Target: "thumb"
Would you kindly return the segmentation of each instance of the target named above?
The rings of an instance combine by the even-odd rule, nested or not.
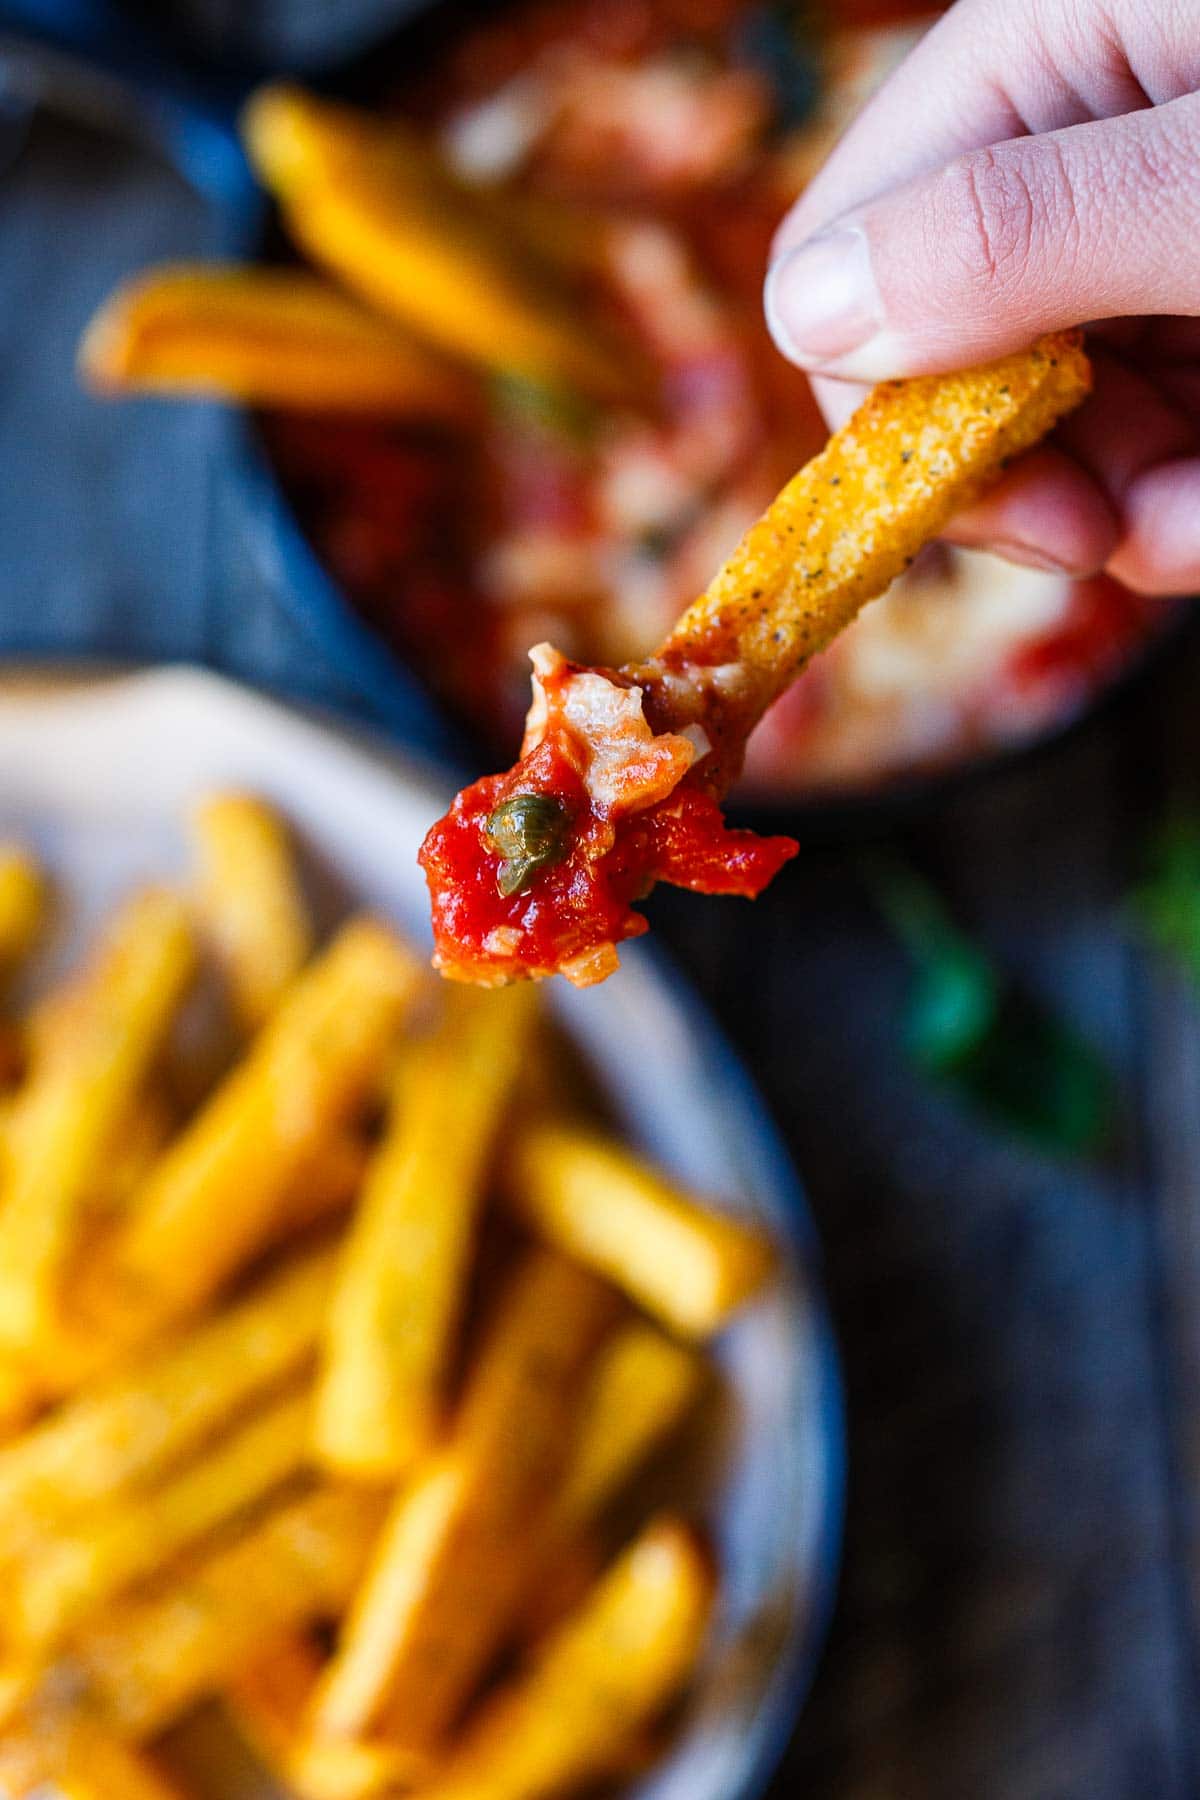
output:
[[[1200,93],[1159,107],[977,150],[858,207],[805,241],[789,246],[786,220],[767,279],[765,302],[769,326],[783,354],[806,369],[860,382],[967,366],[1022,348],[1043,332],[1101,318],[1149,314],[1200,314]]]

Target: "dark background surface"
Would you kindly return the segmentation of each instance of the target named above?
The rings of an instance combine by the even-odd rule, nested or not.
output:
[[[1172,788],[1195,786],[1200,649],[1179,645],[1122,705],[1046,755],[946,797],[901,837],[997,953],[1104,1049],[1122,1079],[1127,1111],[1110,1161],[1090,1170],[1023,1153],[924,1087],[895,1055],[904,964],[864,899],[851,847],[807,834],[806,852],[750,914],[738,906],[669,895],[654,903],[655,922],[745,1057],[772,1104],[812,1195],[847,1372],[851,1447],[850,1515],[841,1597],[827,1656],[776,1792],[820,1800],[1170,1800],[1200,1795],[1194,1548],[1200,1370],[1200,1002],[1131,943],[1121,905],[1145,829]],[[370,711],[288,619],[270,539],[243,488],[229,420],[202,405],[95,404],[76,392],[71,366],[79,328],[116,279],[142,262],[214,249],[218,226],[183,185],[141,151],[44,116],[27,133],[0,129],[0,652],[190,659],[370,718]]]

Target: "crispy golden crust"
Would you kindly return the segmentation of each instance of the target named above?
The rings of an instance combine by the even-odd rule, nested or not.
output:
[[[881,383],[816,458],[798,473],[749,532],[699,600],[684,614],[651,663],[628,672],[649,687],[648,701],[658,730],[701,722],[715,747],[705,774],[719,792],[737,772],[748,732],[800,669],[901,573],[921,547],[998,477],[1010,459],[1037,442],[1090,391],[1091,373],[1078,331],[1045,336],[1032,350],[962,373]]]
[[[425,346],[319,278],[295,269],[252,269],[212,264],[179,264],[150,270],[115,290],[92,319],[79,346],[79,372],[93,392],[112,396],[142,392],[198,394],[235,403],[437,419],[461,423],[478,415],[477,384]]]

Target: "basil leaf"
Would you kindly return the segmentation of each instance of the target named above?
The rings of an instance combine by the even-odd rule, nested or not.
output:
[[[917,1068],[990,1119],[1040,1147],[1062,1154],[1082,1154],[1099,1149],[1107,1138],[1115,1109],[1115,1093],[1107,1067],[1080,1036],[1032,997],[1002,978],[984,952],[954,923],[934,889],[909,866],[896,859],[874,856],[862,865],[875,900],[915,965],[903,1032],[908,1053]]]
[[[560,385],[552,386],[512,371],[493,374],[490,383],[490,399],[495,412],[515,428],[538,432],[562,439],[578,447],[585,447],[595,438],[601,419],[596,407],[584,397]]]
[[[1151,838],[1148,853],[1148,873],[1144,882],[1133,892],[1131,903],[1135,922],[1151,942],[1178,962],[1191,979],[1200,986],[1200,819],[1185,810],[1177,809]]]

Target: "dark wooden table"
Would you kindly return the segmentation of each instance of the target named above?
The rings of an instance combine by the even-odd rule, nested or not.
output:
[[[819,839],[749,916],[740,906],[664,896],[655,920],[755,1072],[791,1142],[821,1229],[848,1380],[852,1468],[844,1579],[829,1651],[776,1792],[816,1800],[1183,1800],[1200,1795],[1194,1523],[1200,1468],[1200,1002],[1130,943],[1121,905],[1143,830],[1173,786],[1198,789],[1200,649],[1184,644],[1122,705],[1052,752],[955,794],[900,833],[996,951],[1106,1051],[1123,1082],[1126,1115],[1110,1162],[1091,1171],[1026,1154],[969,1120],[907,1072],[894,1053],[904,965],[864,900],[850,845]],[[356,710],[358,700],[290,622],[235,477],[221,415],[199,406],[95,404],[77,393],[70,368],[79,327],[115,278],[148,259],[201,252],[215,241],[215,225],[182,185],[134,150],[74,126],[43,120],[0,174],[0,582],[0,650],[197,659],[301,697]]]

